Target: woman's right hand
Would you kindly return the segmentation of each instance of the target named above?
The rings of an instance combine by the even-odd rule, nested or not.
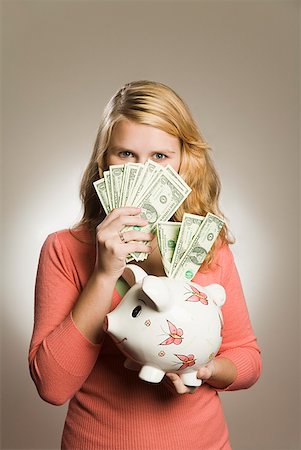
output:
[[[113,210],[107,216],[98,226],[96,230],[96,264],[95,269],[97,273],[118,279],[122,274],[126,264],[125,260],[129,253],[138,252],[150,253],[150,247],[144,243],[152,240],[154,236],[152,234],[137,230],[122,232],[125,226],[130,226],[145,227],[149,223],[140,216],[141,209],[134,207],[121,207]]]

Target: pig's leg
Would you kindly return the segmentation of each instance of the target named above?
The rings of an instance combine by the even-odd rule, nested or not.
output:
[[[166,373],[162,370],[156,367],[148,365],[144,365],[141,369],[139,373],[139,377],[143,380],[154,383],[159,383],[163,378],[165,374]]]
[[[190,386],[194,387],[199,386],[202,384],[202,380],[197,378],[197,371],[192,372],[184,373],[180,374],[180,377],[183,382],[186,386]]]

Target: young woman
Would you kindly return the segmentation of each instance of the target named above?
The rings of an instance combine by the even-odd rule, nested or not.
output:
[[[218,394],[218,390],[233,390],[249,388],[259,378],[261,363],[260,354],[249,318],[239,278],[229,245],[227,228],[223,229],[218,240],[193,280],[200,284],[219,283],[225,287],[227,299],[223,307],[224,325],[222,346],[216,358],[197,373],[204,382],[201,387],[193,390],[185,386],[176,374],[168,374],[160,384],[152,384],[140,380],[135,372],[123,367],[124,358],[102,327],[105,316],[122,300],[122,275],[126,264],[125,259],[130,252],[145,252],[149,254],[145,261],[138,263],[148,274],[164,276],[163,267],[155,236],[141,231],[120,232],[127,225],[145,226],[148,222],[140,216],[140,209],[133,207],[116,208],[106,216],[94,190],[93,182],[100,178],[109,165],[133,162],[145,163],[149,159],[163,165],[170,164],[193,190],[172,218],[180,222],[185,212],[203,215],[209,212],[221,215],[218,204],[220,183],[209,154],[209,147],[204,141],[186,105],[172,89],[160,83],[145,81],[128,83],[112,97],[105,109],[92,155],[81,184],[81,195],[84,207],[83,219],[74,229],[59,231],[48,236],[41,251],[36,283],[35,320],[29,355],[30,371],[41,397],[48,402],[58,405],[70,401],[62,439],[62,449],[102,450],[175,450],[181,448],[192,450],[211,450],[230,449],[229,437]]]

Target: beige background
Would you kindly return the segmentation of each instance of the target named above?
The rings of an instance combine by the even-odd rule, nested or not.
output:
[[[3,141],[3,265],[4,297],[2,332],[2,387],[3,449],[58,449],[66,408],[48,405],[39,398],[30,379],[27,366],[27,351],[32,329],[34,280],[39,250],[47,234],[73,224],[80,216],[78,193],[79,181],[93,145],[102,109],[113,93],[125,82],[143,78],[158,80],[169,84],[186,100],[211,147],[223,184],[222,205],[238,242],[233,248],[243,283],[255,332],[262,348],[264,368],[261,380],[251,390],[221,394],[234,450],[300,450],[299,305],[299,154],[299,38],[300,6],[298,1],[162,1],[118,2],[57,0],[17,1],[3,1]]]

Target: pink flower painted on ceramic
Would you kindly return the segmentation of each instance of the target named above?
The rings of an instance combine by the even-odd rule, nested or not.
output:
[[[166,333],[170,336],[168,338],[159,344],[160,345],[168,345],[173,344],[177,345],[181,344],[181,343],[183,339],[183,330],[180,328],[178,328],[168,320],[167,321],[169,329],[169,333]]]
[[[179,370],[184,369],[185,369],[194,365],[196,360],[194,355],[193,354],[185,355],[175,354],[176,357],[180,359],[183,363],[179,369]]]
[[[186,299],[186,301],[195,302],[200,302],[205,305],[208,305],[207,294],[204,293],[200,291],[195,287],[190,285],[188,285],[191,290],[187,293],[192,294],[192,295]]]

